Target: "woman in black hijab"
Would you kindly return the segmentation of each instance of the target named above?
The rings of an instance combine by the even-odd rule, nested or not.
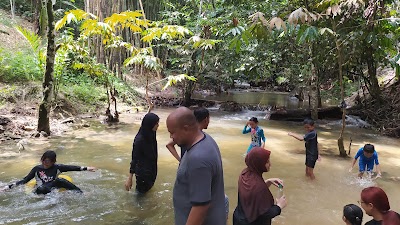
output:
[[[136,177],[136,190],[140,193],[145,193],[150,190],[153,186],[156,179],[157,173],[157,162],[158,156],[156,135],[156,131],[159,125],[159,118],[156,114],[152,113],[148,113],[144,117],[140,128],[134,140],[132,152],[132,160],[130,164],[130,173],[126,182],[125,185],[126,190],[129,191],[132,187],[132,178],[134,173]]]
[[[269,171],[271,166],[270,157],[271,152],[260,147],[253,147],[244,160],[247,166],[241,173],[238,183],[238,204],[233,215],[233,225],[270,225],[273,218],[281,213],[281,209],[285,207],[287,203],[285,196],[283,196],[276,200],[276,206],[274,203],[274,199],[269,189],[272,184],[276,186],[283,185],[281,180],[277,178],[272,178],[265,180],[263,179],[262,174]]]

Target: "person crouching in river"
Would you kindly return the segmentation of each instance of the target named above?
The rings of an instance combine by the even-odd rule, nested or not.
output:
[[[85,167],[70,165],[56,164],[56,152],[49,150],[44,153],[41,158],[42,164],[34,167],[26,177],[19,181],[11,184],[2,189],[3,190],[11,189],[16,186],[22,185],[27,183],[34,178],[36,179],[36,188],[33,193],[40,194],[46,194],[50,192],[54,189],[58,189],[63,188],[70,190],[76,191],[82,193],[81,189],[79,188],[69,181],[63,178],[58,177],[62,172],[73,171],[94,171],[97,169],[94,167]]]
[[[149,191],[153,186],[155,182],[157,175],[157,168],[158,152],[157,147],[156,132],[158,128],[159,124],[159,117],[153,113],[149,113],[145,115],[142,121],[141,126],[134,140],[132,151],[132,159],[130,165],[130,171],[127,179],[125,183],[125,188],[128,192],[132,187],[132,183],[133,173],[136,177],[136,190],[140,193],[145,193]]]

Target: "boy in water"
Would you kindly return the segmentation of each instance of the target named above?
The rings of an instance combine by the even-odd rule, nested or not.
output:
[[[317,132],[315,131],[314,122],[312,119],[305,119],[303,123],[305,129],[307,133],[303,136],[289,132],[288,135],[293,137],[300,141],[305,141],[306,155],[306,159],[305,163],[306,167],[306,176],[311,178],[311,180],[314,180],[315,178],[313,171],[315,164],[319,157],[318,146],[317,136]]]
[[[374,163],[376,166],[377,174],[376,178],[381,177],[381,172],[379,163],[378,159],[378,155],[376,151],[375,150],[374,145],[370,144],[363,145],[365,146],[361,148],[360,148],[352,161],[351,167],[348,172],[351,172],[358,158],[360,158],[359,163],[359,172],[358,177],[361,179],[367,167],[367,172],[372,173],[374,167]]]
[[[28,175],[21,180],[15,183],[8,185],[2,189],[0,191],[11,189],[16,186],[22,185],[28,183],[31,179],[36,178],[36,187],[34,193],[39,194],[46,194],[50,192],[54,189],[64,188],[68,190],[72,190],[82,193],[81,189],[74,185],[74,184],[63,178],[57,178],[62,172],[73,171],[94,171],[97,169],[94,167],[84,167],[69,165],[55,164],[56,160],[56,152],[49,150],[44,153],[41,158],[42,164],[36,166],[32,169]]]

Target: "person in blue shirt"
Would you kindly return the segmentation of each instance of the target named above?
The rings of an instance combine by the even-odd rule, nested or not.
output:
[[[373,144],[367,144],[363,146],[365,147],[360,148],[352,161],[351,167],[348,172],[351,172],[358,158],[359,158],[359,172],[358,177],[361,178],[366,170],[371,173],[373,172],[374,165],[376,165],[376,168],[377,174],[376,178],[381,177],[381,172],[378,159],[378,155]]]
[[[255,117],[251,117],[249,121],[246,124],[242,132],[244,134],[251,133],[251,142],[247,150],[247,153],[249,153],[252,148],[255,147],[260,147],[264,148],[265,146],[265,142],[266,138],[265,138],[263,129],[258,126],[258,119]]]

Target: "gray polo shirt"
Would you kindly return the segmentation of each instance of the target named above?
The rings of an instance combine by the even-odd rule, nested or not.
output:
[[[226,225],[225,206],[225,200],[223,175],[223,171],[221,157],[219,149],[216,143],[212,137],[205,133],[205,137],[189,149],[187,151],[181,161],[177,172],[177,176],[173,193],[173,199],[176,225],[185,225],[192,207],[198,205],[205,205],[211,203],[205,219],[203,225]]]

